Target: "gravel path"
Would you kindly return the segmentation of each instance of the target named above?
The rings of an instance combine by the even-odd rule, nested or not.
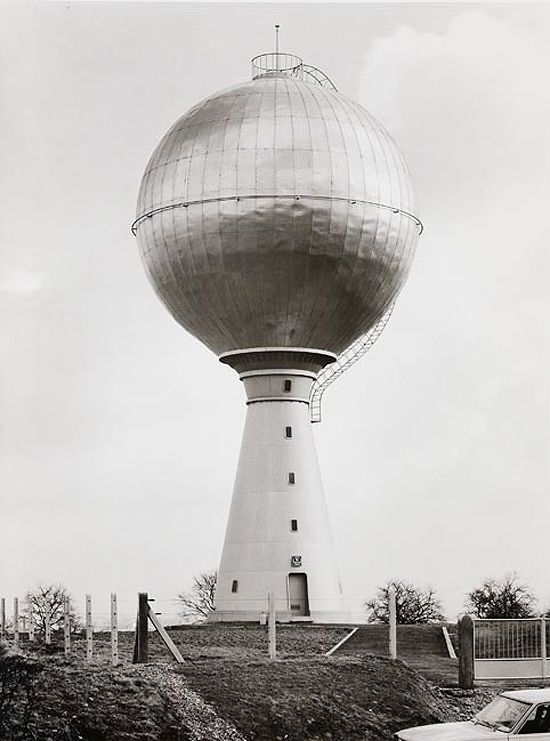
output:
[[[247,741],[245,737],[239,732],[233,724],[221,718],[211,705],[207,703],[195,692],[188,687],[183,677],[174,673],[170,666],[164,665],[147,664],[149,665],[136,665],[134,669],[136,674],[140,674],[147,679],[152,679],[157,682],[160,691],[167,697],[189,732],[191,741]]]

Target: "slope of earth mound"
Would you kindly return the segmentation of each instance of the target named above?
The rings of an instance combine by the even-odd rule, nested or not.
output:
[[[410,726],[467,717],[488,701],[487,692],[447,697],[406,664],[371,655],[324,656],[324,652],[337,637],[342,629],[318,630],[297,627],[278,630],[278,658],[272,662],[266,657],[267,629],[234,627],[170,631],[185,658],[185,663],[177,666],[151,635],[149,665],[130,665],[131,634],[121,635],[121,664],[114,669],[109,662],[109,644],[98,637],[94,642],[94,660],[88,664],[84,661],[84,642],[75,639],[69,658],[62,655],[62,645],[23,644],[18,652],[0,655],[0,740],[5,741],[142,741],[383,741],[391,741],[394,731]]]
[[[421,676],[400,662],[395,662],[379,657],[346,657],[336,659],[318,658],[277,661],[223,662],[208,661],[188,663],[175,669],[225,718],[231,721],[249,741],[319,741],[324,738],[339,741],[390,741],[396,730],[409,726],[457,719],[448,701]]]
[[[174,676],[169,665],[160,665],[160,671],[155,665],[123,666],[114,668],[104,664],[87,665],[55,656],[33,658],[14,652],[4,653],[0,658],[0,739],[6,741],[246,741],[230,722],[226,721],[179,677]]]

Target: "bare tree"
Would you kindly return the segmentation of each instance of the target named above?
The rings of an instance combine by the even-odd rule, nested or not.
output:
[[[395,588],[396,600],[396,615],[398,624],[416,624],[443,621],[444,617],[441,604],[433,588],[421,589],[403,580],[391,580],[379,588],[375,596],[365,603],[367,610],[369,622],[389,623],[389,592],[391,587]]]
[[[467,612],[478,618],[526,618],[535,616],[535,610],[536,600],[528,585],[520,583],[519,576],[515,573],[505,575],[501,580],[492,578],[486,579],[481,586],[474,589],[467,595],[466,606]]]
[[[200,621],[205,620],[214,608],[214,600],[217,581],[217,570],[212,570],[193,577],[193,585],[189,591],[180,593],[177,598],[180,602],[182,607],[181,613],[184,618],[191,618]]]
[[[81,622],[74,608],[72,600],[66,588],[61,585],[40,585],[34,590],[28,592],[26,597],[28,604],[32,605],[34,627],[37,632],[44,635],[46,631],[47,616],[49,615],[50,628],[53,632],[59,629],[63,626],[64,618],[64,600],[69,597],[69,611],[71,626],[71,632],[78,632],[81,628]]]

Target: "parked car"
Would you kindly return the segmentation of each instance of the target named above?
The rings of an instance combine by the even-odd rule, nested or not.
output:
[[[469,721],[421,726],[405,729],[395,734],[396,740],[407,741],[481,741],[485,740],[502,741],[506,738],[512,741],[515,736],[524,735],[531,741],[550,741],[550,687],[542,689],[527,689],[501,692],[483,709]]]

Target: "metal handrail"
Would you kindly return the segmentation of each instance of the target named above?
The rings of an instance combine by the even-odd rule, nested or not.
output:
[[[336,86],[328,76],[328,75],[318,68],[312,65],[302,64],[301,71],[302,69],[303,74],[312,79],[317,83],[322,86],[330,87],[333,90],[337,92],[338,90]]]
[[[326,366],[319,374],[311,389],[310,396],[310,419],[312,423],[321,422],[321,403],[322,397],[327,388],[331,384],[368,352],[379,338],[386,326],[393,310],[395,302],[393,302],[376,324],[341,353],[335,363]]]

